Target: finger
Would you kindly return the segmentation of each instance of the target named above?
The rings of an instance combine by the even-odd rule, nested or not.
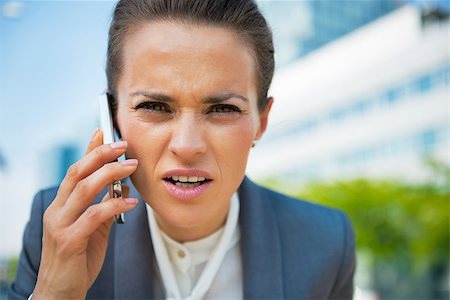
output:
[[[73,191],[78,182],[82,180],[106,164],[117,159],[120,156],[125,153],[127,146],[127,141],[121,141],[111,144],[98,146],[74,164],[68,169],[67,173],[62,182],[58,191],[58,194],[54,202],[59,205],[64,205],[71,192]]]
[[[122,184],[122,192],[123,197],[121,198],[128,198],[129,192],[130,189],[128,185]],[[114,221],[114,218],[112,218],[108,221],[104,222],[105,228],[105,229],[108,233],[110,227]],[[111,199],[109,196],[109,195],[108,191],[102,198],[101,203],[102,203]]]
[[[74,221],[90,206],[93,199],[102,191],[105,186],[130,175],[136,170],[138,163],[136,159],[129,159],[121,162],[115,162],[107,164],[102,167],[89,176],[79,182],[68,198],[63,208],[63,219],[70,223]]]
[[[90,206],[72,225],[70,230],[72,231],[75,236],[74,238],[87,239],[94,233],[101,224],[111,221],[114,216],[131,210],[137,205],[138,201],[136,198],[111,198],[103,202]]]
[[[103,144],[103,133],[98,127],[94,132],[86,150],[85,155],[92,151],[94,148],[102,144]]]

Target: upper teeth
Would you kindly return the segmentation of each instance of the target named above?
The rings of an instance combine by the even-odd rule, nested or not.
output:
[[[195,182],[204,181],[206,180],[205,177],[191,176],[172,176],[167,178],[173,178],[171,179],[175,181],[186,182]]]

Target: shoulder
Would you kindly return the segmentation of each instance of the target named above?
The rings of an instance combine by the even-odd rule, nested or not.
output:
[[[22,250],[20,254],[18,266],[16,274],[16,278],[10,287],[8,297],[12,299],[25,299],[32,293],[36,281],[40,263],[41,256],[43,229],[43,214],[55,197],[57,192],[57,187],[46,189],[40,191],[35,194],[32,204],[30,216],[29,220],[25,228],[23,236]]]
[[[320,258],[321,263],[325,263],[338,269],[342,259],[346,260],[353,255],[354,247],[354,235],[352,226],[346,214],[340,210],[320,205],[301,199],[296,199],[280,193],[260,186],[245,178],[244,188],[248,191],[244,200],[250,200],[254,209],[256,209],[261,214],[261,218],[274,220],[273,226],[275,226],[279,236],[279,241],[282,246],[284,254],[288,257],[297,257],[300,252],[306,260],[315,261]],[[254,199],[249,199],[249,196],[254,197]]]
[[[49,206],[53,200],[56,196],[58,188],[53,186],[52,188],[44,189],[37,192],[34,197],[32,204],[30,216],[28,223],[25,230],[24,237],[28,238],[33,237],[40,241],[43,230],[43,216],[45,211]]]
[[[260,186],[245,178],[240,188],[241,206],[245,208],[245,218],[251,219],[251,221],[242,220],[244,224],[250,223],[259,225],[251,227],[257,234],[259,244],[269,241],[278,245],[279,252],[282,258],[282,268],[286,282],[288,298],[298,298],[298,295],[308,295],[303,298],[315,298],[322,299],[335,297],[340,298],[351,298],[352,282],[351,278],[355,267],[355,247],[353,229],[346,215],[342,212],[336,209],[320,205],[301,199],[296,199],[272,190]],[[309,294],[304,291],[316,286]],[[248,233],[246,237],[252,237]],[[261,226],[264,230],[259,229]]]
[[[50,187],[52,188],[43,189],[39,191],[35,194],[32,202],[30,218],[28,223],[30,224],[38,223],[42,223],[42,218],[45,211],[49,206],[53,200],[56,196],[59,187]]]
[[[338,209],[328,207],[310,202],[303,199],[298,199],[290,197],[268,189],[262,188],[267,195],[266,201],[270,201],[270,204],[274,211],[281,234],[285,236],[289,241],[294,242],[298,236],[308,240],[312,244],[317,243],[326,248],[336,247],[342,249],[344,248],[349,239],[353,240],[353,231],[352,226],[346,214]]]
[[[37,192],[33,200],[33,212],[35,207],[35,206],[39,206],[41,209],[39,210],[45,211],[46,209],[52,202],[56,196],[59,186],[54,186],[56,187],[52,187],[44,189],[43,189]]]
[[[258,185],[248,180],[248,184],[254,186],[251,188],[255,189],[260,196],[261,201],[267,202],[278,221],[279,226],[296,226],[296,228],[313,228],[315,232],[325,231],[331,234],[339,233],[338,231],[343,234],[346,227],[351,227],[350,223],[345,213],[337,209],[321,205],[302,199],[294,198],[278,192]]]

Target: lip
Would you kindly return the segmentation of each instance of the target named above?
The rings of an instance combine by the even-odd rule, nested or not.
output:
[[[197,169],[174,169],[164,173],[163,176],[162,181],[166,188],[169,194],[173,197],[180,200],[186,201],[193,200],[197,198],[202,194],[210,187],[212,180],[211,174],[206,171],[201,170]],[[179,187],[163,179],[172,176],[192,176],[203,177],[210,180],[196,187]]]
[[[211,181],[209,181],[200,185],[196,187],[189,188],[185,187],[179,187],[169,182],[162,180],[166,188],[170,195],[177,199],[185,201],[192,200],[196,199],[208,189],[211,183]]]

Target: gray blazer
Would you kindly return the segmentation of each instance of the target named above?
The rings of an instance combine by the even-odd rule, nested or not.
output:
[[[351,299],[353,291],[353,276],[355,267],[354,244],[354,237],[351,225],[344,214],[335,210],[288,197],[258,186],[245,177],[239,189],[241,241],[243,268],[243,286],[245,299]],[[99,275],[87,295],[87,299],[153,299],[158,297],[156,290],[161,290],[157,274],[145,205],[141,200],[137,207],[126,215],[126,224],[114,225],[110,235],[105,261]],[[35,197],[32,207],[31,216],[24,233],[23,246],[20,256],[16,278],[9,290],[9,299],[26,299],[33,292],[40,263],[43,213],[55,196],[57,188],[40,191]],[[131,196],[137,197],[137,192],[131,187]]]

